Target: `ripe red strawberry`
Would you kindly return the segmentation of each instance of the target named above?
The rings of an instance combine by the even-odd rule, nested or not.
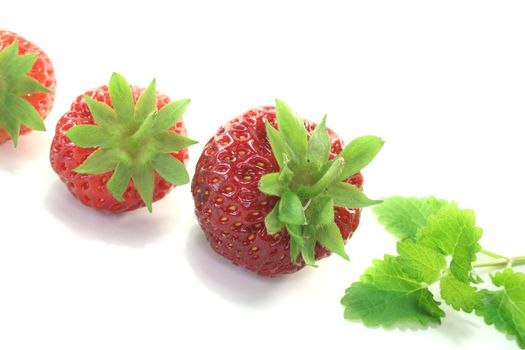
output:
[[[272,276],[295,272],[307,264],[315,267],[315,261],[328,256],[333,252],[348,260],[343,245],[359,225],[360,208],[379,202],[368,199],[361,191],[362,181],[360,170],[370,162],[382,147],[383,142],[378,137],[366,136],[353,140],[343,151],[343,143],[335,133],[325,127],[325,118],[318,126],[295,115],[284,102],[277,100],[276,107],[264,107],[253,109],[223,125],[206,145],[196,167],[196,171],[192,181],[192,191],[196,207],[195,211],[200,224],[214,250],[234,263],[261,275]]]
[[[16,147],[19,135],[26,134],[33,130],[45,130],[43,122],[52,108],[56,87],[55,73],[49,57],[37,46],[18,35],[7,31],[0,30],[0,144],[11,139]]]
[[[76,98],[68,112],[59,120],[51,147],[51,165],[72,194],[84,204],[97,209],[112,212],[120,212],[132,210],[145,205],[151,212],[152,202],[161,199],[175,186],[189,183],[189,176],[185,167],[188,157],[187,147],[196,143],[185,136],[186,130],[182,120],[182,116],[190,101],[182,100],[171,102],[167,96],[155,93],[155,80],[145,89],[129,85],[123,77],[114,73],[108,86],[102,86]]]

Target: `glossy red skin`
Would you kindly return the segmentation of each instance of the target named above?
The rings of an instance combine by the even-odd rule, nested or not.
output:
[[[243,115],[232,120],[221,127],[213,138],[207,143],[197,164],[195,174],[192,181],[192,192],[196,207],[195,212],[199,222],[211,246],[216,252],[238,265],[263,276],[274,276],[296,272],[306,265],[300,256],[298,264],[293,264],[290,259],[289,236],[285,229],[275,235],[269,235],[264,224],[264,219],[274,206],[278,198],[264,194],[258,188],[258,182],[264,174],[280,171],[271,149],[264,126],[264,119],[268,119],[276,127],[274,107],[261,107],[249,111]],[[359,224],[360,210],[335,207],[335,221],[339,228],[345,241],[349,239]],[[331,159],[342,151],[343,143],[335,133],[328,129],[332,142]],[[332,253],[317,243],[316,248],[316,261],[328,256]],[[345,181],[362,188],[363,177],[359,172]],[[305,125],[309,133],[315,128],[316,124],[305,121]]]
[[[19,42],[19,54],[22,55],[35,52],[39,53],[38,57],[36,61],[28,75],[36,80],[51,91],[50,93],[38,92],[23,97],[33,105],[43,119],[47,117],[53,105],[56,89],[56,85],[55,72],[52,64],[48,56],[38,47],[17,34],[7,31],[0,31],[0,52],[12,43],[17,38]],[[6,132],[0,128],[0,144],[12,138]],[[31,130],[22,125],[20,135],[29,133]]]
[[[98,148],[81,148],[72,143],[65,133],[74,126],[82,124],[95,124],[91,113],[83,97],[85,95],[89,96],[95,100],[100,101],[112,106],[107,86],[102,86],[77,97],[71,106],[70,111],[63,115],[57,124],[54,138],[52,142],[50,156],[51,165],[72,194],[84,204],[90,207],[109,212],[123,212],[132,210],[145,206],[132,181],[123,195],[125,201],[120,202],[114,198],[107,188],[106,185],[114,171],[96,175],[78,174],[72,170],[77,167]],[[163,198],[174,186],[155,173],[155,181],[153,202]],[[188,150],[184,149],[170,154],[186,165],[188,158]],[[165,105],[171,102],[168,96],[157,94],[157,109],[161,109]],[[187,135],[184,123],[181,121],[169,130],[182,135]],[[144,89],[139,87],[131,86],[135,103]]]

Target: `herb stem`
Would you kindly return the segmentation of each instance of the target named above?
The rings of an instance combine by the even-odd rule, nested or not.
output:
[[[481,254],[497,259],[507,259],[508,261],[508,258],[499,254],[494,253],[490,251],[483,249],[481,249],[480,252]]]
[[[501,266],[505,266],[509,267],[513,266],[524,265],[525,263],[525,256],[517,256],[519,257],[508,258],[504,257],[491,260],[483,262],[476,262],[472,264],[473,268],[492,267]]]

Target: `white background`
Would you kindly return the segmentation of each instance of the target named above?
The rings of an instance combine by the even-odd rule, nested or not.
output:
[[[344,321],[339,301],[349,283],[355,281],[373,259],[394,250],[394,240],[376,223],[369,210],[365,210],[361,226],[347,246],[351,264],[335,256],[321,262],[318,269],[307,268],[293,275],[275,279],[260,278],[229,263],[211,251],[194,217],[189,186],[178,188],[155,205],[152,216],[144,209],[121,215],[101,214],[76,202],[50,168],[48,154],[54,126],[76,96],[89,89],[106,83],[114,70],[124,74],[132,84],[145,85],[156,76],[159,90],[174,98],[193,98],[185,118],[191,137],[202,142],[190,149],[190,175],[204,144],[222,123],[254,106],[273,103],[275,96],[284,99],[303,116],[316,120],[328,113],[328,125],[347,140],[367,133],[385,138],[385,149],[364,172],[366,193],[373,198],[394,195],[433,195],[454,200],[476,211],[479,225],[484,228],[483,247],[508,255],[525,255],[523,220],[524,177],[525,51],[525,4],[520,1],[297,1],[218,1],[115,3],[109,1],[63,2],[59,5],[28,0],[3,3],[0,27],[19,33],[43,48],[55,64],[58,82],[57,102],[46,122],[48,132],[23,137],[15,151],[9,143],[0,147],[0,349],[161,349],[214,348],[243,349],[296,348],[513,349],[517,345],[476,317],[444,308],[448,314],[441,326],[427,329],[368,329],[360,323]]]

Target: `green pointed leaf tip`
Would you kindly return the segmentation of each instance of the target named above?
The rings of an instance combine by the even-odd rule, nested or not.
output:
[[[197,142],[169,130],[180,120],[190,101],[186,99],[172,102],[157,111],[156,81],[154,80],[142,93],[134,104],[132,89],[124,77],[114,72],[109,83],[109,91],[112,107],[102,102],[94,100],[88,96],[84,97],[96,125],[78,125],[70,129],[66,135],[75,144],[79,147],[96,149],[75,171],[79,173],[94,174],[113,172],[106,186],[114,198],[124,202],[123,196],[131,180],[149,211],[151,211],[154,191],[154,176],[155,172],[171,184],[178,186],[189,182],[189,175],[183,163],[170,154],[186,148]]]
[[[16,147],[20,130],[22,125],[30,129],[38,131],[45,131],[45,127],[41,116],[32,104],[22,97],[33,93],[40,92],[48,93],[52,92],[33,78],[27,75],[31,70],[35,62],[38,57],[38,53],[30,53],[23,55],[19,55],[19,45],[17,39],[11,44],[0,51],[0,128],[6,131],[12,139],[14,147]]]
[[[521,349],[525,349],[525,274],[520,272],[515,272],[508,268],[491,276],[492,283],[501,289],[495,291],[483,289],[479,293],[481,301],[480,305],[476,309],[476,314],[484,318],[486,325],[492,325],[499,331],[516,338],[518,344]]]
[[[432,284],[439,283],[441,299],[454,309],[469,313],[473,311],[484,319],[487,324],[516,339],[520,348],[525,349],[525,273],[511,271],[510,267],[490,277],[497,290],[478,289],[476,284],[482,282],[473,269],[472,263],[480,249],[478,242],[481,235],[481,229],[475,226],[475,217],[473,211],[459,209],[455,203],[437,200],[433,197],[419,198],[412,197],[406,198],[394,197],[386,199],[383,205],[376,207],[376,213],[384,225],[401,239],[397,245],[398,256],[385,255],[384,260],[374,260],[374,266],[366,270],[358,282],[353,283],[346,291],[342,301],[347,319],[358,320],[369,326],[390,326],[418,322],[422,324],[437,322],[445,315],[429,289]],[[482,253],[495,259],[493,264],[479,263],[477,267],[490,266],[499,266],[505,258],[493,253],[483,250]],[[521,256],[508,261],[522,262]],[[402,220],[402,224],[394,225],[396,219]],[[447,256],[452,258],[447,266]]]
[[[450,268],[452,274],[461,282],[468,283],[470,278],[472,267],[472,262],[476,260],[476,254],[481,248],[478,242],[482,234],[482,230],[475,225],[475,216],[473,210],[461,210],[455,204],[452,204],[440,210],[435,215],[430,216],[425,226],[420,229],[416,237],[418,243],[441,252],[443,254],[452,257]]]
[[[378,221],[384,226],[386,230],[392,234],[398,239],[402,240],[407,238],[414,239],[419,229],[426,225],[429,216],[436,214],[441,209],[449,205],[449,201],[436,199],[435,197],[422,197],[424,198],[394,196],[387,199],[381,204],[373,208],[373,211],[376,216]]]
[[[265,223],[269,234],[280,232],[285,227],[291,238],[290,248],[292,261],[295,263],[299,253],[308,265],[315,266],[315,248],[317,243],[346,259],[349,257],[344,250],[344,243],[338,227],[335,223],[334,207],[355,208],[362,208],[380,203],[365,196],[359,188],[343,181],[356,173],[366,166],[379,151],[383,144],[382,140],[373,136],[362,137],[355,140],[335,159],[329,160],[332,145],[332,141],[326,126],[326,115],[309,135],[305,127],[304,120],[295,113],[284,101],[277,99],[275,105],[277,128],[265,119],[266,133],[274,156],[280,168],[279,172],[264,175],[259,182],[260,191],[269,195],[280,197],[277,207],[268,214]]]
[[[440,323],[440,319],[446,315],[425,285],[409,276],[404,272],[401,264],[395,256],[385,255],[384,260],[374,260],[374,266],[368,269],[358,282],[353,283],[346,291],[345,295],[342,299],[342,303],[345,307],[345,318],[353,320],[361,320],[366,326],[380,326],[389,327],[399,323],[419,323],[423,325],[430,323]]]

